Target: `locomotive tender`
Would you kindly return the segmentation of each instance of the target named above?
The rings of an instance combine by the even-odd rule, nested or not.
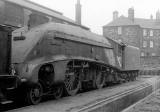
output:
[[[26,31],[24,27],[16,30],[12,33],[11,60],[11,72],[10,74],[16,78],[14,91],[18,94],[25,95],[24,97],[29,104],[35,104],[39,103],[43,95],[53,95],[57,99],[62,96],[64,91],[69,95],[74,95],[80,90],[86,89],[91,87],[94,88],[101,88],[109,82],[118,82],[126,80],[133,80],[138,76],[139,62],[140,56],[139,49],[134,47],[124,45],[112,40],[90,32],[81,28],[65,24],[55,23],[48,23],[36,27]]]

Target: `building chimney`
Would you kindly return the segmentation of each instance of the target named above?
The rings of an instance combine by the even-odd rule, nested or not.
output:
[[[160,18],[160,13],[159,9],[156,13],[156,20],[159,20]]]
[[[156,24],[159,25],[160,25],[160,13],[159,9],[156,13]]]
[[[77,0],[76,9],[76,14],[74,15],[76,15],[75,19],[77,24],[81,25],[81,7],[80,0]]]
[[[113,14],[113,20],[116,20],[118,17],[118,11],[114,11]]]
[[[132,21],[134,22],[134,8],[129,8],[128,11],[128,18]]]
[[[153,15],[151,13],[150,18],[152,21],[153,19]]]

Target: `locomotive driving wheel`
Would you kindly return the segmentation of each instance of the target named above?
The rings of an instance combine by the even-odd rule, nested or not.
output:
[[[33,103],[33,105],[38,104],[41,100],[41,96],[42,98],[43,91],[42,87],[40,83],[36,83],[38,84],[35,84],[28,88],[26,94],[26,101],[27,103],[32,105]]]
[[[79,78],[78,73],[77,73],[74,71],[66,73],[65,79],[64,84],[65,82],[65,89],[68,95],[71,96],[75,95],[79,90],[80,86],[80,82]]]
[[[105,81],[104,74],[101,72],[99,70],[96,76],[95,83],[97,89],[99,89],[103,88],[103,87],[105,83]]]
[[[57,87],[56,87],[54,91],[55,91],[53,95],[55,99],[58,99],[62,97],[63,93],[63,86],[61,85]]]

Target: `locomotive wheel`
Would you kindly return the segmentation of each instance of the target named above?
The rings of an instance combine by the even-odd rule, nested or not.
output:
[[[126,74],[127,76],[127,80],[129,83],[130,79],[130,73],[127,72]]]
[[[134,72],[134,80],[136,80],[137,74],[137,72]]]
[[[135,79],[135,72],[130,73],[132,74],[132,78],[131,81],[134,81]]]
[[[139,73],[137,70],[135,73],[136,74],[135,79],[136,80],[137,80]]]
[[[55,99],[58,99],[62,97],[63,93],[63,86],[60,86],[56,87],[54,91],[55,91],[53,95]]]
[[[98,73],[95,80],[95,85],[97,89],[99,89],[103,88],[103,87],[105,83],[105,79],[104,75],[100,72],[98,72]]]
[[[127,78],[127,74],[123,72],[122,74],[121,72],[121,78],[125,80],[125,82]]]
[[[79,79],[78,74],[74,73],[75,72],[71,72],[67,74],[66,73],[64,84],[65,82],[65,88],[67,95],[72,96],[74,95],[79,91],[80,87],[80,83]]]
[[[41,96],[42,98],[43,91],[42,87],[40,83],[36,83],[38,84],[35,84],[28,88],[26,94],[26,102],[31,105],[33,105],[38,104],[41,100]]]

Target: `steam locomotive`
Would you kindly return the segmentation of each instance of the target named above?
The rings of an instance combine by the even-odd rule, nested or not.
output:
[[[9,75],[3,76],[3,79],[0,75],[0,79],[5,86],[1,86],[1,93],[8,98],[14,96],[13,94],[9,95],[10,91],[16,95],[19,94],[30,104],[38,104],[41,100],[42,96],[47,95],[53,95],[57,99],[61,97],[64,92],[68,95],[75,95],[78,91],[83,90],[90,88],[97,88],[99,89],[105,86],[111,82],[117,83],[118,82],[135,80],[138,75],[138,71],[140,66],[140,53],[138,48],[132,46],[126,45],[108,38],[95,34],[91,32],[78,27],[65,24],[55,23],[51,22],[51,23],[44,24],[28,30],[27,28],[21,28],[13,31],[12,36],[10,72]],[[7,82],[10,82],[10,85],[8,86]]]

